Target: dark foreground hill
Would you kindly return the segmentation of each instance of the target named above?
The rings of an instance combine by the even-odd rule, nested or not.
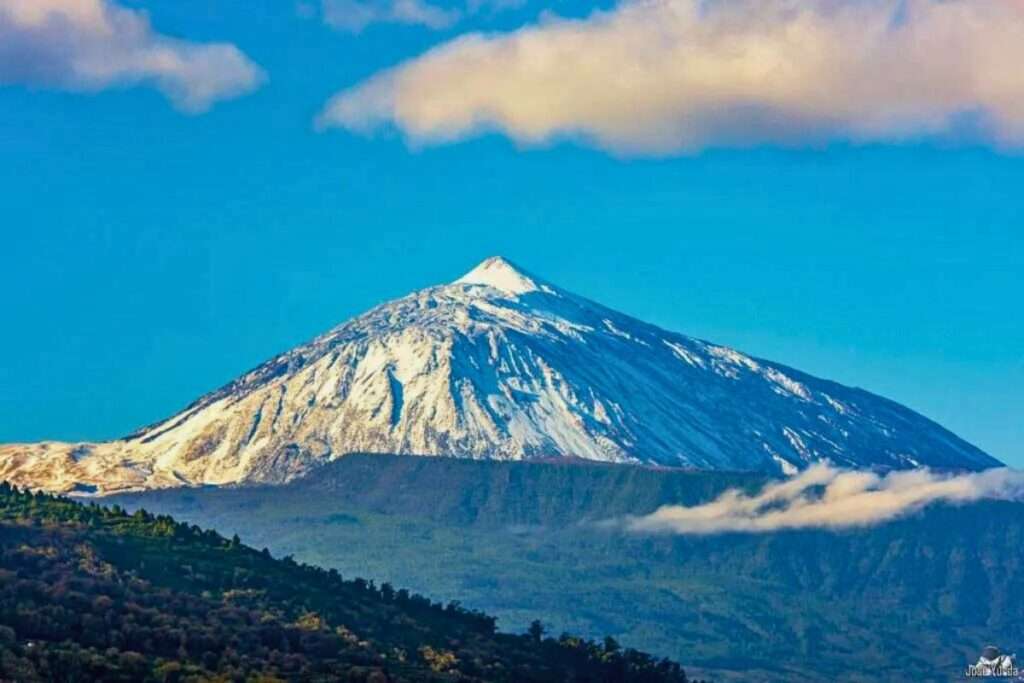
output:
[[[1024,650],[1024,504],[991,501],[962,507],[934,505],[922,513],[874,527],[837,531],[814,530],[698,537],[635,535],[589,523],[618,515],[649,513],[662,504],[704,502],[728,487],[759,487],[762,476],[618,466],[491,462],[388,456],[348,456],[294,483],[278,487],[162,491],[117,499],[122,504],[166,511],[311,562],[335,567],[347,574],[370,575],[495,614],[500,630],[520,630],[538,617],[555,632],[563,629],[597,638],[609,633],[623,644],[686,660],[691,669],[716,680],[797,681],[947,681],[957,679],[985,644],[994,643],[1011,652]]]
[[[523,636],[495,633],[495,618],[451,604],[444,606],[385,584],[343,579],[337,572],[277,559],[219,535],[163,516],[83,505],[47,495],[22,493],[0,483],[0,680],[19,681],[345,681],[375,683],[407,681],[505,681],[685,683],[686,677],[677,664],[618,647],[611,638],[599,645],[569,636],[545,638],[537,627]]]

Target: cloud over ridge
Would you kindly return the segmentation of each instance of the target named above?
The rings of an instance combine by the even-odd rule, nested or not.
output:
[[[711,502],[694,506],[664,506],[646,516],[629,518],[621,522],[627,530],[638,532],[688,534],[709,534],[731,532],[756,533],[807,528],[834,529],[874,525],[916,512],[933,503],[964,504],[987,499],[1004,500],[1024,500],[1024,472],[1001,468],[962,474],[944,474],[925,469],[892,472],[883,475],[868,471],[845,470],[826,464],[817,464],[787,480],[767,484],[757,493],[749,494],[737,489],[729,489]]]
[[[30,86],[91,92],[113,87],[145,84],[157,88],[180,110],[192,113],[205,111],[218,101],[239,96],[256,88],[265,78],[263,71],[235,46],[228,43],[196,43],[159,34],[153,30],[144,12],[125,8],[107,0],[0,0],[0,84],[22,84]]]
[[[992,145],[1009,148],[1024,147],[1024,59],[1024,3],[1017,0],[627,0],[612,10],[595,12],[583,20],[546,17],[537,24],[507,34],[466,34],[338,93],[324,106],[317,125],[365,132],[393,123],[415,144],[437,144],[466,138],[486,131],[499,131],[524,144],[540,144],[565,136],[580,137],[617,154],[662,155],[725,146],[818,144],[834,140],[873,142],[956,135],[964,129]]]

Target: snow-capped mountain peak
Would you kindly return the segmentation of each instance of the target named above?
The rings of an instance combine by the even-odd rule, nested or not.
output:
[[[908,468],[921,465],[976,470],[999,462],[920,415],[890,401],[721,346],[658,328],[551,285],[500,257],[492,257],[452,283],[428,288],[379,306],[263,364],[169,418],[117,441],[93,444],[46,443],[0,447],[0,478],[43,489],[104,491],[183,485],[287,480],[349,452],[369,452],[509,459],[565,456],[612,462],[791,473],[821,459],[856,467]]]
[[[455,282],[454,284],[472,284],[488,286],[507,294],[518,295],[538,291],[553,292],[555,289],[531,275],[501,256],[494,256],[486,259]]]

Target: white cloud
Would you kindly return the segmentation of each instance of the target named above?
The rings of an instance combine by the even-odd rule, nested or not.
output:
[[[322,0],[321,5],[324,22],[339,30],[357,34],[372,24],[397,24],[414,25],[436,30],[450,28],[467,17],[479,15],[488,12],[495,13],[521,6],[526,0],[465,0],[460,4],[450,2],[443,6],[423,0]],[[306,5],[300,5],[300,14],[308,14],[310,8]]]
[[[234,45],[225,43],[194,43],[154,33],[145,13],[121,7],[107,0],[0,0],[0,83],[91,92],[113,87],[143,84],[156,87],[180,109],[189,112],[202,112],[220,100],[236,97],[255,89],[264,79],[264,73]]]
[[[448,9],[420,0],[323,0],[322,9],[324,21],[332,27],[353,33],[359,33],[372,23],[390,23],[418,25],[437,30],[448,28],[461,19],[463,13],[456,9]]]
[[[709,534],[727,532],[765,532],[789,529],[814,528],[840,528],[873,525],[915,512],[932,503],[964,504],[985,499],[1024,500],[1024,473],[1003,468],[958,475],[936,473],[925,469],[894,472],[884,475],[866,471],[841,470],[825,464],[818,464],[789,479],[767,485],[758,493],[751,495],[732,488],[711,502],[691,507],[664,506],[648,516],[629,518],[622,523],[627,529],[639,532],[660,532],[682,534]]]
[[[582,20],[547,17],[538,24],[508,34],[467,34],[339,93],[324,107],[317,124],[364,132],[393,123],[415,143],[444,143],[496,129],[525,144],[539,144],[564,136],[580,137],[620,154],[670,154],[717,146],[817,144],[831,140],[867,142],[956,135],[966,127],[995,146],[1024,147],[1024,32],[1024,4],[1016,0],[628,0],[611,11],[599,11]]]

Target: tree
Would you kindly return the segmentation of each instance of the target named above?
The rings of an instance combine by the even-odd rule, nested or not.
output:
[[[532,638],[535,643],[540,643],[545,633],[545,628],[540,620],[533,620],[530,625],[527,632],[530,637]]]

